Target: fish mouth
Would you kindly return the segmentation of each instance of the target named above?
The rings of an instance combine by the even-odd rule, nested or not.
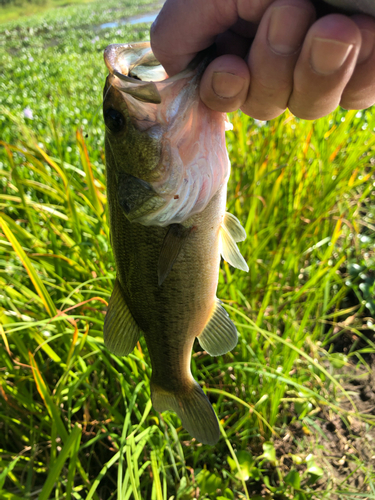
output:
[[[110,74],[110,84],[119,90],[130,95],[139,101],[156,104],[160,104],[163,100],[159,91],[163,89],[164,83],[168,85],[180,79],[184,78],[201,65],[201,73],[213,57],[213,47],[210,47],[196,56],[189,64],[186,69],[170,78],[153,53],[149,42],[134,42],[136,43],[118,44],[112,44],[107,47],[104,52],[104,60]]]
[[[161,82],[169,78],[163,67],[155,57],[150,46],[150,42],[137,42],[139,43],[117,44],[109,45],[104,52],[104,61],[110,73],[110,83],[117,89],[130,95],[136,99],[145,102],[157,104],[161,104],[161,97],[155,82]]]

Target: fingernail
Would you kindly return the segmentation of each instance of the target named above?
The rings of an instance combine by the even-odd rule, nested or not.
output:
[[[339,70],[343,65],[347,59],[354,45],[329,39],[325,39],[317,37],[313,39],[311,53],[311,65],[316,72],[326,76]]]
[[[373,32],[369,30],[363,29],[361,32],[362,39],[360,51],[358,56],[357,63],[361,63],[367,60],[373,52],[375,40],[375,36]]]
[[[269,24],[268,33],[268,42],[272,50],[278,54],[287,55],[295,53],[301,46],[310,23],[311,19],[311,15],[306,15],[306,10],[292,6],[285,6],[273,8]]]
[[[225,72],[214,72],[212,79],[212,88],[214,92],[218,97],[227,99],[236,97],[242,90],[244,86],[245,82],[244,78],[234,74]]]

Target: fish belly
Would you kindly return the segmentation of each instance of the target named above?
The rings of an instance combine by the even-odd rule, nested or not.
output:
[[[134,319],[144,334],[149,351],[153,370],[153,380],[159,385],[168,387],[181,385],[190,376],[190,361],[191,351],[194,340],[202,331],[211,313],[215,301],[220,259],[218,240],[221,222],[225,211],[225,187],[217,193],[203,212],[191,218],[186,225],[192,228],[186,243],[182,248],[172,269],[162,285],[158,285],[158,264],[161,248],[168,229],[128,222],[116,202],[111,215],[111,231],[119,281],[123,289],[125,300]]]

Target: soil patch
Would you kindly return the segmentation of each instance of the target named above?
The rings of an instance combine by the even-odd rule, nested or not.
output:
[[[366,499],[375,498],[374,492],[375,476],[375,427],[369,423],[345,412],[353,412],[353,407],[346,396],[341,396],[337,403],[343,410],[341,416],[333,412],[330,408],[322,407],[314,417],[291,423],[280,438],[273,441],[280,469],[285,477],[293,466],[302,475],[306,469],[306,465],[296,465],[294,457],[299,456],[305,459],[308,454],[313,454],[317,463],[324,471],[324,476],[311,486],[314,491],[312,498],[327,498],[331,500],[352,499]],[[373,370],[369,372],[363,367],[357,368],[349,364],[342,369],[342,385],[352,399],[359,413],[370,418],[375,415],[375,374]],[[270,492],[263,486],[258,489],[250,487],[249,493],[256,494],[261,498],[276,498],[284,500],[286,496],[270,496]],[[270,477],[275,475],[270,469]]]

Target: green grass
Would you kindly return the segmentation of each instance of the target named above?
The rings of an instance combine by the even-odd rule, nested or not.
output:
[[[339,111],[317,122],[299,121],[288,114],[262,125],[241,114],[232,114],[233,132],[227,133],[232,170],[228,191],[228,210],[237,215],[249,234],[241,249],[250,267],[249,275],[222,264],[218,293],[239,330],[239,346],[223,357],[211,358],[197,349],[192,358],[192,372],[207,392],[220,420],[222,437],[215,449],[193,442],[173,413],[155,413],[150,402],[149,381],[151,370],[144,339],[129,357],[119,359],[104,348],[102,337],[104,315],[115,277],[107,220],[102,123],[100,103],[105,76],[102,52],[106,44],[148,38],[147,25],[93,31],[92,26],[149,8],[128,3],[117,13],[114,2],[103,9],[99,3],[49,12],[41,16],[2,26],[0,55],[6,64],[0,85],[2,141],[0,178],[0,499],[133,499],[244,498],[258,498],[252,492],[265,488],[263,498],[294,499],[331,498],[353,498],[357,493],[345,481],[338,484],[323,469],[318,456],[309,456],[308,449],[296,452],[291,466],[286,470],[272,445],[292,422],[300,421],[307,430],[322,407],[348,421],[363,420],[371,428],[375,423],[373,414],[363,414],[343,385],[342,367],[351,363],[370,371],[366,356],[375,350],[369,339],[362,347],[343,354],[330,352],[336,325],[355,312],[357,317],[366,316],[371,329],[373,242],[367,228],[373,226],[375,121],[371,110],[361,113]],[[374,487],[371,465],[360,463],[367,471],[363,496]],[[319,494],[316,489],[320,477],[328,481]],[[33,119],[23,116],[26,107],[32,109]]]
[[[3,0],[0,3],[0,22],[2,23],[12,21],[27,16],[31,16],[54,8],[63,7],[76,4],[90,3],[93,0]]]

